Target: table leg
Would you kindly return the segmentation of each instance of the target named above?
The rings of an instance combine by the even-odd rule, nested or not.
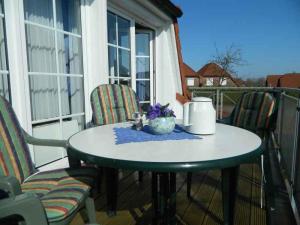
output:
[[[170,198],[169,203],[170,207],[169,212],[170,210],[170,224],[176,224],[176,173],[170,173]]]
[[[165,225],[170,224],[176,224],[176,173],[152,173],[152,197],[153,207],[154,213],[153,224],[161,224]]]
[[[105,168],[106,176],[106,184],[107,202],[107,213],[109,217],[117,215],[116,214],[117,203],[118,187],[118,169],[110,168]]]
[[[222,169],[222,191],[223,211],[224,225],[233,225],[234,223],[234,217],[235,203],[237,187],[237,183],[239,168],[239,166],[235,167],[227,168]]]
[[[152,172],[152,197],[153,213],[153,224],[157,224],[158,223],[159,215],[159,206],[158,201],[159,203],[158,194],[158,174],[156,172]]]

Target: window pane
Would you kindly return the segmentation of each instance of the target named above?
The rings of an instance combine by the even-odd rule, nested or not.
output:
[[[138,97],[140,101],[150,101],[150,81],[137,81],[136,84],[136,88]]]
[[[144,78],[149,79],[150,77],[150,62],[149,64],[150,58],[146,58],[142,57],[142,58],[137,57],[136,60],[136,75],[137,79],[142,79]]]
[[[82,47],[81,38],[76,37],[60,33],[59,32],[57,36],[58,42],[57,47],[58,45],[59,68],[59,72],[63,73],[72,74],[83,74],[82,55]]]
[[[10,94],[9,79],[8,74],[1,74],[0,72],[0,96],[2,96],[8,100],[10,100]]]
[[[149,56],[150,54],[150,36],[149,34],[141,33],[137,33],[136,36],[136,55],[143,56]]]
[[[29,21],[44,25],[53,27],[54,26],[53,21],[53,11],[52,0],[24,0],[24,8],[25,20],[29,20]]]
[[[27,50],[28,62],[29,72],[56,72],[55,51],[55,36],[53,31],[38,27],[30,25],[26,25]]]
[[[127,47],[125,48],[130,48],[130,21],[127,20],[120,17],[118,17],[118,46]]]
[[[47,119],[59,116],[58,99],[58,87],[57,78],[54,76],[48,76],[39,75],[35,76],[29,76],[29,80],[31,104],[31,112],[33,121],[43,119]]]
[[[5,36],[4,23],[4,19],[0,17],[0,70],[8,70],[6,58],[6,43]]]
[[[81,33],[81,29],[80,8],[80,1],[78,0],[56,0],[56,8],[57,28],[59,29],[73,33],[79,34]]]
[[[109,12],[108,11],[107,18],[108,34],[108,43],[115,44],[115,45],[117,44],[116,41],[116,16],[113,14]]]
[[[130,77],[130,52],[126,50],[120,49],[119,50],[119,76],[122,77]]]
[[[63,116],[73,114],[80,113],[84,112],[84,103],[83,98],[84,100],[83,83],[83,78],[77,77],[61,77],[60,80],[61,91],[60,92],[61,96],[62,114]]]
[[[117,77],[117,48],[109,46],[108,49],[109,68],[109,76],[113,77]]]

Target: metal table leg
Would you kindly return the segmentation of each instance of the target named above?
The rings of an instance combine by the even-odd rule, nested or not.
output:
[[[152,173],[152,194],[154,214],[153,220],[153,224],[165,224],[163,225],[172,224],[176,224],[176,173]]]
[[[239,166],[235,167],[222,169],[222,195],[223,209],[224,225],[233,225],[234,223],[234,217],[235,203],[237,187],[237,183],[239,168]]]

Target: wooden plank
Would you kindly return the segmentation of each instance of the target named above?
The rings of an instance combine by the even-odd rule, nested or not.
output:
[[[202,224],[206,214],[209,213],[208,208],[216,188],[217,187],[215,187],[218,182],[220,175],[220,171],[218,170],[212,170],[207,173],[197,192],[193,195],[192,196],[192,204],[189,206],[184,215],[184,221],[188,224],[198,224],[196,225]]]
[[[193,174],[192,193],[193,201],[186,198],[186,173],[181,173],[177,174],[177,211],[178,225],[221,224],[223,220],[222,209],[222,200],[220,182],[220,170],[212,170]],[[104,191],[96,201],[97,207],[97,219],[100,224],[105,225],[134,225],[150,225],[152,219],[151,194],[151,177],[149,173],[145,173],[143,183],[138,182],[137,174],[129,171],[125,171],[123,179],[120,180],[119,187],[117,216],[110,218],[106,216],[106,196]],[[266,214],[264,209],[260,209],[260,169],[258,165],[249,164],[241,166],[239,179],[238,196],[236,204],[235,224],[244,225],[257,225],[266,224]],[[82,217],[79,213],[72,222],[71,225],[75,225],[84,224]]]
[[[253,164],[253,179],[255,182],[252,182],[252,192],[251,207],[250,211],[251,213],[250,224],[254,224],[259,225],[266,224],[266,216],[265,209],[261,209],[260,206],[260,201],[261,195],[260,184],[256,182],[259,181],[260,179],[261,173],[260,168],[257,164]]]

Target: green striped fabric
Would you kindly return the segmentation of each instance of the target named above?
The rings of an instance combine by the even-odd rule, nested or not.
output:
[[[30,155],[27,144],[25,142],[21,128],[14,112],[11,106],[4,98],[0,96],[0,176],[13,176],[17,178],[21,183],[29,176],[34,172],[34,166],[31,160]]]
[[[99,86],[92,91],[91,96],[91,105],[93,112],[93,123],[96,125],[102,125],[128,121],[130,119],[132,119],[132,114],[140,110],[135,92],[129,87],[125,85],[105,84]]]
[[[232,125],[244,128],[252,131],[256,131],[268,129],[270,124],[270,120],[275,108],[275,100],[273,96],[269,93],[265,92],[250,92],[248,93],[244,93],[240,99],[234,112],[232,121]]]
[[[94,185],[97,178],[97,169],[88,167],[84,167],[79,169],[65,169],[57,170],[46,172],[42,172],[32,176],[22,184],[22,192],[29,192],[37,194],[40,198],[42,203],[45,208],[46,214],[49,222],[56,222],[60,221],[64,219],[70,215],[76,210],[86,194],[90,189]]]

